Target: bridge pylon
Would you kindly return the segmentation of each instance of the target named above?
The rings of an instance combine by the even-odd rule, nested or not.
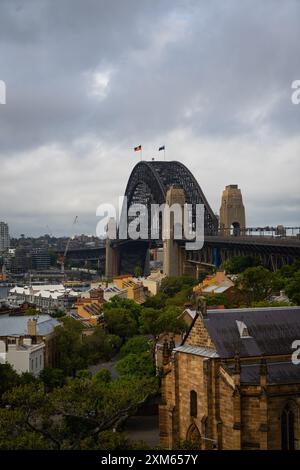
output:
[[[112,278],[117,275],[118,275],[119,267],[119,250],[117,247],[113,247],[111,239],[110,240],[109,235],[106,240],[105,259],[105,274],[106,278]],[[110,229],[114,230],[116,226],[116,222],[115,219],[111,218],[108,223],[108,234],[110,230]]]
[[[235,183],[230,185],[226,186],[222,194],[222,200],[220,210],[220,228],[221,234],[226,235],[230,235],[232,234],[237,236],[241,234],[244,234],[246,226],[245,215],[245,210],[242,197],[241,191]]]
[[[166,206],[170,208],[171,210],[168,214],[164,214],[165,218],[169,215],[170,219],[170,230],[169,237],[163,240],[163,271],[166,276],[179,276],[183,274],[184,266],[185,251],[182,248],[174,239],[175,223],[174,219],[174,215],[171,208],[173,204],[177,204],[181,206],[182,209],[181,214],[182,212],[181,229],[183,226],[183,215],[184,213],[183,208],[186,201],[185,193],[182,188],[176,188],[172,186],[167,190],[166,197]]]

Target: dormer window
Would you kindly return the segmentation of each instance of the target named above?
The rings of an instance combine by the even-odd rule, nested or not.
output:
[[[251,338],[250,334],[249,333],[247,325],[242,321],[236,320],[237,327],[239,332],[240,338]]]

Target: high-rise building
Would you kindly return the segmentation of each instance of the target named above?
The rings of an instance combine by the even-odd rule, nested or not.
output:
[[[4,251],[9,248],[10,244],[10,241],[8,224],[0,221],[0,252],[3,251]]]
[[[34,248],[32,254],[32,265],[33,269],[35,269],[39,271],[41,270],[45,270],[49,269],[50,265],[50,256],[48,250],[44,248]]]

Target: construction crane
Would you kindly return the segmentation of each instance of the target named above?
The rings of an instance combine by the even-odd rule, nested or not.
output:
[[[68,240],[66,245],[64,253],[60,259],[59,261],[61,265],[61,273],[64,274],[65,261],[69,247],[71,241],[74,237],[76,235],[71,235]],[[75,216],[72,226],[74,226],[76,223],[78,219],[78,216]]]
[[[53,235],[53,234],[50,227],[48,226],[50,225],[46,225],[46,230],[47,228],[46,236],[48,234],[51,238]]]

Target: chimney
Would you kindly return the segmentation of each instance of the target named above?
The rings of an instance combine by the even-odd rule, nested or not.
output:
[[[29,336],[37,336],[37,319],[35,318],[31,318],[33,319],[29,319],[27,323],[27,332]]]
[[[196,305],[196,310],[199,315],[199,312],[202,316],[202,318],[207,318],[207,305],[206,300],[204,296],[197,296]]]

